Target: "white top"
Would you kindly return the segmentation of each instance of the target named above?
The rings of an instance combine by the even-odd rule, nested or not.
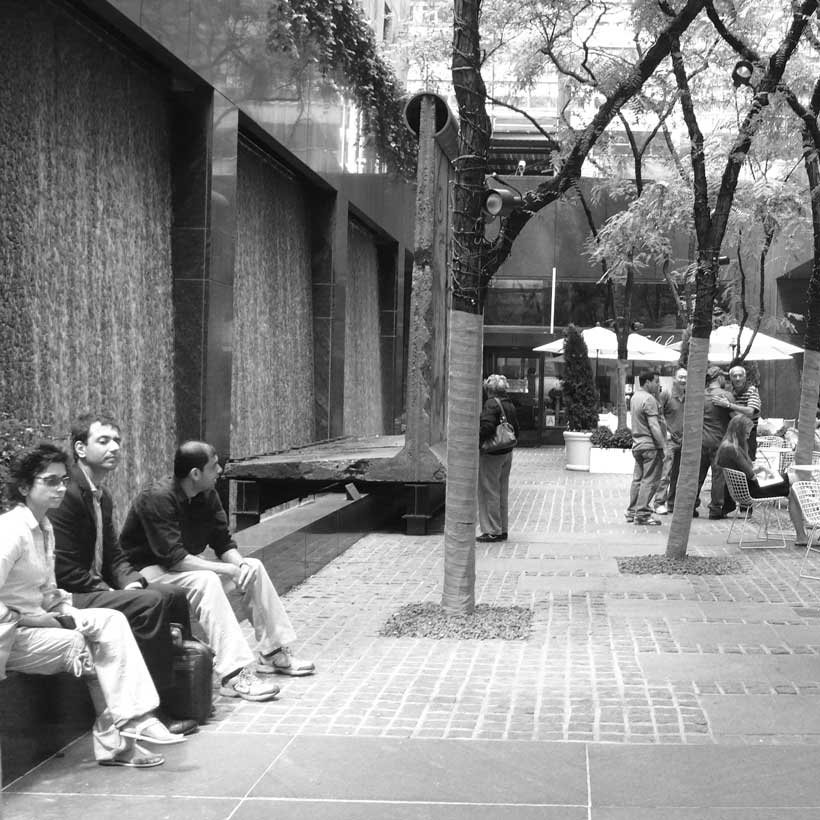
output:
[[[30,510],[25,504],[19,504],[10,511],[0,516],[0,622],[10,620],[13,616],[11,609],[21,614],[39,615],[49,611],[61,611],[61,604],[71,604],[71,595],[56,586],[54,566],[54,537],[50,521],[46,517],[40,525]]]

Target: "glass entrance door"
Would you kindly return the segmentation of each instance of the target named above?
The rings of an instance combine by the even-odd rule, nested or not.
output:
[[[485,351],[485,377],[492,373],[504,375],[509,382],[509,396],[515,406],[521,432],[520,443],[525,446],[535,446],[541,443],[543,422],[544,392],[544,382],[541,357],[531,352],[498,349]]]

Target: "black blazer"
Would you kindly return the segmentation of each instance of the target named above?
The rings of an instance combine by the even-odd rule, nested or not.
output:
[[[58,587],[70,592],[88,592],[112,589],[121,589],[129,583],[139,580],[140,575],[132,566],[120,547],[113,521],[113,502],[109,492],[101,487],[101,506],[103,529],[103,556],[102,579],[93,572],[96,528],[92,494],[87,481],[79,467],[73,466],[70,473],[71,480],[60,507],[49,511],[48,515],[54,529],[56,553],[55,571]]]

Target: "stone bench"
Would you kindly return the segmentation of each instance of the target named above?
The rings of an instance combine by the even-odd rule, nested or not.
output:
[[[89,731],[94,719],[94,711],[85,682],[66,673],[48,676],[32,675],[10,672],[5,680],[0,681],[0,752],[2,756],[2,785],[5,786],[82,734]]]

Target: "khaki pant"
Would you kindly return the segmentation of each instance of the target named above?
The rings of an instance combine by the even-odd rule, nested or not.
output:
[[[77,624],[77,630],[17,626],[6,669],[31,674],[50,675],[65,671],[86,679],[98,716],[93,732],[95,757],[99,760],[109,759],[125,745],[116,727],[152,711],[158,707],[159,699],[127,620],[123,614],[113,609],[70,610]]]
[[[247,618],[253,626],[257,643],[256,650],[264,654],[294,642],[296,638],[291,622],[265,568],[258,559],[243,558],[255,568],[255,581],[243,595],[231,578],[208,570],[181,572],[167,572],[159,566],[144,567],[142,574],[154,583],[174,584],[184,589],[196,617],[200,622],[215,653],[214,666],[216,672],[222,678],[252,663],[256,660],[244,637],[239,622]]]

